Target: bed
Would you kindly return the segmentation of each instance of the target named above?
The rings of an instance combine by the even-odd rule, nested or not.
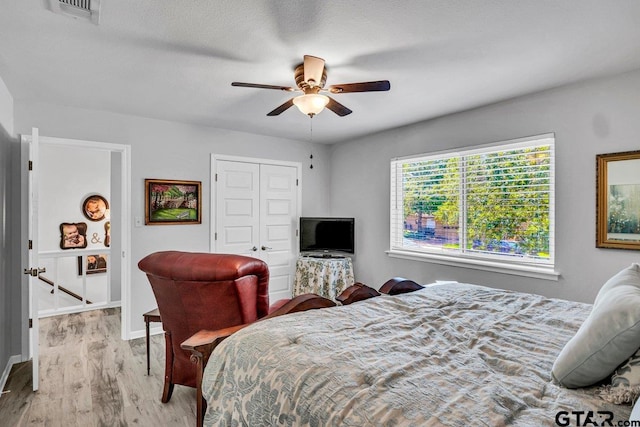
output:
[[[240,330],[217,346],[204,371],[202,391],[207,404],[204,425],[274,426],[414,426],[433,425],[466,426],[606,425],[628,419],[632,405],[616,405],[600,398],[597,386],[571,389],[560,386],[550,375],[557,356],[590,314],[593,305],[467,284],[450,282],[427,286],[414,292],[394,296],[384,295],[349,305],[296,313],[261,321]],[[588,414],[596,424],[583,424]]]

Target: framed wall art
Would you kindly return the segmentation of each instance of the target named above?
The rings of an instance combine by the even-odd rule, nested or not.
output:
[[[105,234],[104,243],[105,247],[110,247],[111,237],[111,223],[112,222],[108,221],[104,223]]]
[[[83,266],[83,256],[78,256],[78,275],[82,276],[84,271],[86,270],[86,274],[107,273],[107,254],[91,254],[86,256],[86,265]]]
[[[596,156],[596,247],[640,250],[640,151],[632,151],[619,153],[601,154]]]
[[[78,223],[64,223],[60,224],[61,239],[60,244],[61,249],[70,249],[87,248],[87,243],[86,235],[87,229],[87,224],[83,222]]]
[[[94,194],[87,197],[83,202],[82,207],[82,211],[85,217],[91,221],[99,221],[103,220],[106,216],[109,205],[107,200],[102,196]]]
[[[201,224],[201,181],[187,181],[152,179],[145,179],[145,225]]]

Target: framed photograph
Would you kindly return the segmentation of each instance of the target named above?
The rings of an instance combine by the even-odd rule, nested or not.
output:
[[[596,156],[596,247],[640,250],[640,151],[602,154]]]
[[[87,224],[83,222],[78,223],[64,223],[60,224],[61,239],[60,244],[61,249],[70,249],[87,248],[87,243],[86,235],[87,229]]]
[[[201,224],[201,181],[186,181],[151,179],[145,179],[145,225]]]
[[[104,225],[105,233],[104,243],[105,247],[110,247],[111,233],[111,225],[110,221],[106,221]]]
[[[88,196],[83,202],[82,207],[82,211],[85,217],[91,221],[100,221],[106,217],[107,211],[109,209],[109,205],[106,199],[99,195],[93,194],[95,195]]]
[[[81,276],[83,275],[83,271],[86,270],[86,274],[106,273],[107,269],[107,254],[91,254],[86,256],[86,264],[87,265],[83,266],[83,256],[77,256],[78,264],[78,275]]]

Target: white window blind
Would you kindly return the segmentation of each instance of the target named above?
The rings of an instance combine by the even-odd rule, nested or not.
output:
[[[554,266],[554,135],[548,134],[452,152],[422,155],[391,160],[390,251],[407,251],[419,254],[436,254],[463,259],[491,260],[519,265]]]

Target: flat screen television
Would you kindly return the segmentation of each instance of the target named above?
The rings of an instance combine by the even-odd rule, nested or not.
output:
[[[328,255],[344,253],[352,254],[355,252],[354,225],[355,221],[354,218],[338,218],[300,217],[300,249],[301,253],[308,253],[322,255]]]

